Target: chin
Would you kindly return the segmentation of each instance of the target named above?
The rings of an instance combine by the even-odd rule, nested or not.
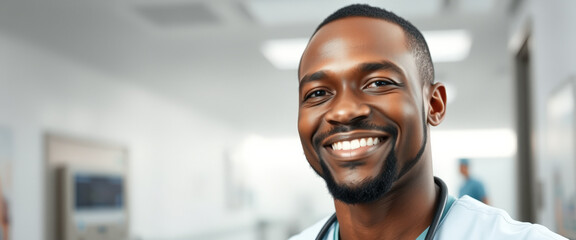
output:
[[[324,175],[323,177],[327,185],[327,187],[333,198],[348,204],[359,204],[373,202],[386,196],[394,182],[397,180],[398,173],[396,165],[396,158],[394,154],[389,154],[383,167],[375,177],[367,177],[362,180],[355,180],[343,181],[342,183],[338,183],[324,161],[320,161]]]

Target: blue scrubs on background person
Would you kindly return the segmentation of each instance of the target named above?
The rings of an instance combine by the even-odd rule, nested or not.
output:
[[[465,182],[460,188],[459,194],[459,198],[465,195],[467,195],[482,202],[487,196],[486,195],[485,189],[482,183],[476,179],[469,177]]]
[[[467,195],[477,200],[488,204],[487,195],[483,183],[476,179],[470,176],[469,171],[469,167],[470,163],[469,159],[463,158],[459,160],[460,166],[460,172],[466,180],[460,188],[459,197]]]

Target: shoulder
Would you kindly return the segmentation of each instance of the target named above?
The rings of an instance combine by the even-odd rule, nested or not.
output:
[[[465,196],[455,201],[449,210],[444,220],[442,221],[437,233],[438,239],[525,239],[529,240],[534,239],[555,239],[562,240],[566,239],[554,233],[542,225],[520,222],[512,219],[504,210],[488,206],[468,196]]]
[[[300,233],[289,238],[289,240],[315,240],[318,234],[329,218],[331,216],[327,216],[319,221],[313,225],[307,228]]]

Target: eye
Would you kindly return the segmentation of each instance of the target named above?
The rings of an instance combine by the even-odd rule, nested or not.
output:
[[[316,90],[314,91],[313,91],[307,95],[306,94],[305,100],[312,98],[315,98],[325,96],[327,95],[327,92],[324,90]]]
[[[327,101],[331,98],[332,94],[332,93],[329,89],[315,88],[317,89],[312,89],[308,92],[307,93],[301,103],[306,106],[315,106],[323,103]]]
[[[376,88],[389,85],[396,85],[395,83],[389,80],[377,80],[370,82],[367,86],[367,88]]]

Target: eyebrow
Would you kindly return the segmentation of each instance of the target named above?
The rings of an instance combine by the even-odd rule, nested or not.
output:
[[[403,76],[404,76],[402,69],[400,68],[396,65],[391,62],[387,61],[382,61],[380,62],[376,62],[362,63],[358,68],[360,72],[365,72],[363,73],[369,72],[373,72],[379,70],[390,70],[394,72]]]
[[[319,80],[325,78],[327,75],[328,74],[324,71],[317,71],[317,72],[307,75],[304,76],[301,80],[299,84],[299,89],[301,89],[303,85],[310,82]]]
[[[390,70],[397,74],[404,76],[404,74],[401,68],[391,62],[387,61],[382,61],[380,62],[371,62],[359,64],[356,68],[358,72],[366,73],[373,72],[379,70]],[[307,83],[323,79],[328,75],[326,71],[321,70],[313,73],[305,75],[300,81],[299,85],[299,89],[302,89],[303,85]]]

